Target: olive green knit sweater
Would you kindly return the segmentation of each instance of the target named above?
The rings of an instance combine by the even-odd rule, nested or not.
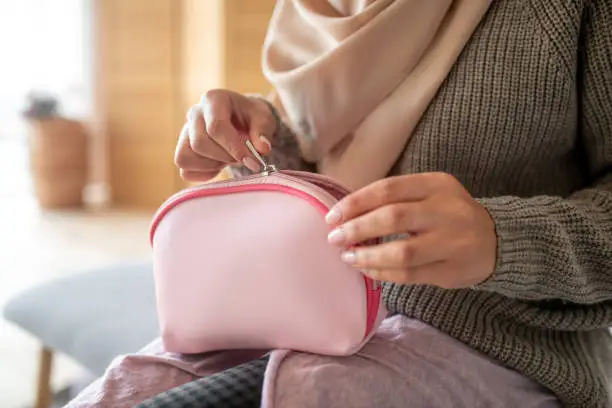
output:
[[[608,383],[612,380],[612,339],[607,329],[612,323],[612,0],[496,0],[422,120],[391,174],[442,171],[455,175],[489,211],[495,221],[498,237],[498,260],[494,276],[474,289],[449,291],[433,287],[384,284],[384,296],[389,309],[426,322],[537,381],[552,390],[568,408],[612,407]],[[300,158],[293,134],[284,125],[275,137],[273,159],[282,168],[310,168]]]

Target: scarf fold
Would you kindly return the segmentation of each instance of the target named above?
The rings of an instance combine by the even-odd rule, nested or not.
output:
[[[386,176],[403,151],[413,131],[489,7],[491,0],[279,0],[272,17],[263,50],[263,72],[276,91],[276,102],[284,119],[297,135],[305,160],[317,163],[320,172],[335,178],[353,188],[358,188]]]

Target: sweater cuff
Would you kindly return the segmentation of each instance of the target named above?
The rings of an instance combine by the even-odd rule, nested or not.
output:
[[[537,245],[534,238],[538,236],[538,221],[545,215],[538,211],[539,203],[533,203],[529,200],[516,197],[496,197],[477,200],[488,212],[494,222],[497,239],[497,245],[496,262],[493,274],[484,281],[474,286],[472,289],[496,292],[509,297],[520,296],[537,289],[540,285],[541,274],[537,272],[538,266],[542,261],[538,255]]]

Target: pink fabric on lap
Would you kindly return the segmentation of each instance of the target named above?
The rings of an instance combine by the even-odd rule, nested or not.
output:
[[[341,407],[362,408],[378,407],[393,408],[476,408],[561,408],[561,404],[552,393],[534,381],[510,369],[430,326],[401,315],[396,315],[385,320],[373,338],[355,355],[348,357],[336,357],[284,351],[272,351],[263,385],[262,408],[337,408]]]

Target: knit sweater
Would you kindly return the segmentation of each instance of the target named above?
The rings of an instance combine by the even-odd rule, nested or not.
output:
[[[609,383],[612,379],[612,339],[607,328],[612,326],[612,0],[495,1],[422,119],[390,175],[442,170],[455,176],[488,211],[495,222],[498,242],[497,263],[493,276],[473,289],[447,290],[429,286],[384,283],[384,298],[388,309],[421,320],[535,380],[554,392],[566,407],[586,408],[612,406]],[[294,134],[283,124],[276,133],[271,160],[282,168],[315,170],[301,159]]]

